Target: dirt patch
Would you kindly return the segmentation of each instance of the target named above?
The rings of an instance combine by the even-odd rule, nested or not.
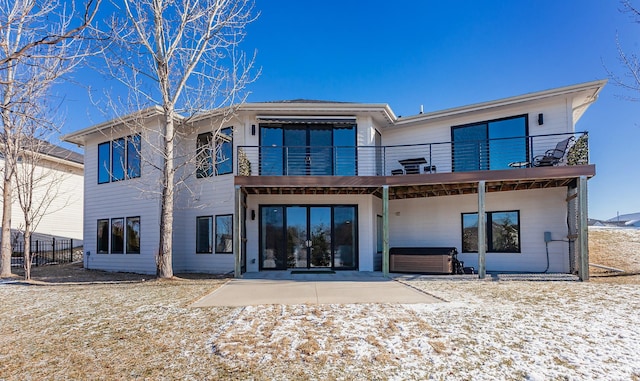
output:
[[[640,249],[640,229],[589,228],[589,263],[625,270],[623,274],[600,268],[594,266],[590,266],[590,273],[593,281],[602,281],[622,283],[640,283]]]
[[[115,272],[110,272],[98,270],[90,270],[83,268],[82,262],[58,265],[45,265],[32,267],[32,284],[72,284],[95,283],[127,283],[144,282],[156,279],[155,275],[148,275],[131,273]],[[171,280],[223,279],[230,277],[227,275],[211,274],[178,274]],[[24,272],[23,268],[14,268],[12,272],[16,275],[12,280],[19,280],[23,278]]]

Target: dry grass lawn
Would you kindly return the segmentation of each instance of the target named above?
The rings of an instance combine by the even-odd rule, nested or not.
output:
[[[46,379],[97,380],[124,379],[128,380],[315,379],[369,380],[434,378],[439,380],[478,379],[512,380],[581,379],[640,379],[640,281],[638,276],[594,277],[591,283],[559,282],[411,282],[414,286],[448,301],[429,305],[402,305],[390,304],[263,306],[232,308],[190,308],[190,304],[227,281],[203,276],[161,281],[134,274],[116,274],[84,270],[77,265],[35,268],[33,283],[0,284],[0,380],[42,380]],[[640,231],[610,231],[590,230],[591,262],[635,272],[640,270]]]

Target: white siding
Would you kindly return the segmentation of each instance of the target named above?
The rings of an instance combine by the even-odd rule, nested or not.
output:
[[[143,163],[140,178],[102,184],[98,184],[97,179],[98,160],[97,156],[99,144],[128,134],[116,135],[111,136],[100,136],[88,142],[85,147],[85,206],[84,210],[85,266],[91,269],[100,269],[110,271],[121,271],[154,274],[156,271],[155,256],[158,250],[159,240],[159,224],[158,171],[154,170],[147,164]],[[97,220],[102,219],[123,218],[140,216],[140,254],[97,254]],[[142,157],[153,157],[145,138],[142,138]]]
[[[180,141],[180,146],[185,158],[193,156],[196,149],[196,139],[198,134],[212,131],[218,127],[233,127],[233,173],[214,176],[206,178],[196,178],[195,173],[195,166],[191,164],[186,165],[180,174],[184,179],[184,185],[177,196],[177,207],[174,216],[174,272],[184,272],[225,273],[234,270],[234,254],[202,253],[196,253],[196,217],[203,216],[213,216],[213,222],[214,240],[215,238],[215,216],[233,214],[235,205],[234,178],[237,166],[237,146],[242,145],[246,137],[251,136],[252,140],[257,140],[258,130],[255,137],[250,135],[251,123],[240,119],[234,119],[221,124],[218,120],[205,121],[191,134]]]
[[[520,227],[521,253],[487,253],[487,271],[544,271],[546,266],[546,255],[544,237],[545,230],[551,232],[554,240],[567,240],[568,229],[566,224],[567,206],[565,201],[567,189],[563,188],[487,193],[486,198],[486,212],[519,210],[520,214]],[[477,267],[477,253],[461,254],[462,230],[461,214],[477,212],[478,202],[477,195],[459,195],[390,201],[390,247],[401,246],[456,247],[459,253],[459,259],[465,262],[465,266]],[[550,272],[569,272],[568,243],[564,242],[549,242]]]

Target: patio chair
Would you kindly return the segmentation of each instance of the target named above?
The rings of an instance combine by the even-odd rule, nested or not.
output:
[[[533,167],[550,166],[554,166],[558,164],[562,159],[564,157],[570,142],[574,140],[574,136],[572,136],[559,142],[558,142],[555,148],[546,151],[544,155],[539,155],[533,158]]]

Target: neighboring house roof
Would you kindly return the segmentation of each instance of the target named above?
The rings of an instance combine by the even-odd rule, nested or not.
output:
[[[619,222],[624,222],[636,220],[640,220],[640,212],[636,213],[633,213],[620,215],[609,219],[606,221],[614,222],[621,221]]]
[[[272,118],[292,118],[309,115],[314,117],[330,119],[365,114],[371,116],[382,128],[390,128],[408,126],[434,120],[499,108],[562,96],[571,97],[571,106],[573,114],[573,123],[577,122],[589,105],[595,101],[608,80],[600,80],[537,92],[438,111],[425,113],[407,117],[397,117],[388,104],[378,103],[356,103],[300,99],[266,102],[246,103],[239,105],[207,111],[190,118],[193,123],[203,119],[229,115],[236,111],[253,112],[258,120],[262,116]],[[129,121],[134,121],[138,118],[147,118],[161,115],[163,111],[160,107],[156,106],[87,128],[64,136],[63,140],[83,146],[86,137],[96,132],[123,124]]]
[[[84,164],[84,158],[83,154],[78,153],[65,148],[60,146],[41,139],[35,139],[38,153],[46,155],[54,159],[66,162],[69,162],[77,164],[81,166]],[[31,148],[29,147],[22,147],[28,150]]]
[[[46,141],[41,140],[39,143],[39,152],[50,156],[59,159],[65,160],[79,164],[84,164],[84,156],[81,154],[62,147],[51,143]]]

